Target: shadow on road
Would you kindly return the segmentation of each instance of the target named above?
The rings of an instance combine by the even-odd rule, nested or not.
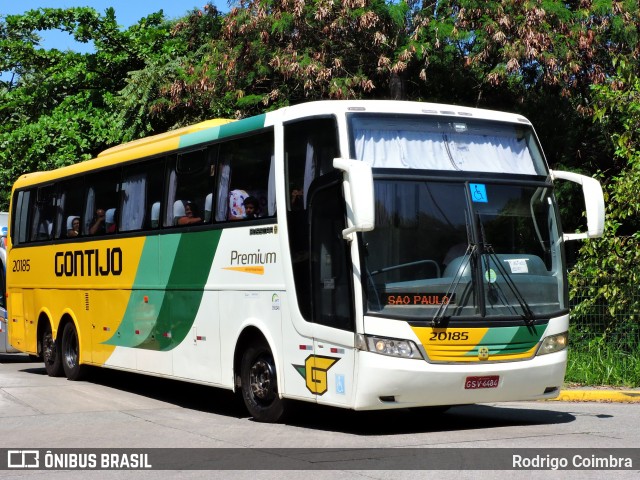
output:
[[[548,403],[546,409],[534,409],[502,403],[493,405],[469,405],[455,406],[444,412],[436,408],[404,409],[360,412],[299,402],[287,402],[288,414],[283,423],[296,427],[361,435],[398,435],[424,432],[459,431],[473,429],[487,429],[508,426],[549,425],[573,422],[576,418],[572,414],[553,410],[553,403]],[[236,418],[249,418],[239,397],[230,391],[202,385],[107,369],[91,368],[86,381],[164,402],[183,408]],[[20,371],[36,375],[47,375],[44,367],[33,362],[29,367]]]
[[[510,426],[545,425],[567,423],[574,421],[575,417],[568,413],[555,411],[551,409],[543,410],[511,407],[506,404],[493,405],[473,405],[455,406],[444,412],[428,408],[357,412],[314,405],[299,404],[286,423],[300,427],[361,435],[397,435],[427,432],[459,431],[473,429],[486,429]]]
[[[34,358],[22,353],[16,354],[0,354],[0,364],[7,364],[28,363],[32,363],[35,361]]]

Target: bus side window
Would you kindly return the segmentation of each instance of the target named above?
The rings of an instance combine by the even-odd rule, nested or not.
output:
[[[350,262],[347,243],[342,237],[342,231],[346,225],[345,219],[346,215],[342,191],[342,181],[337,181],[319,189],[311,191],[313,196],[310,200],[311,232],[311,247],[310,251],[312,303],[313,307],[312,315],[315,323],[350,331],[354,329],[351,289]]]
[[[164,226],[168,227],[191,224],[201,224],[206,198],[212,191],[212,180],[214,171],[211,167],[211,158],[218,150],[214,147],[179,154],[167,161],[166,209]],[[193,216],[185,211],[188,202]]]
[[[118,230],[123,231],[135,231],[143,228],[145,220],[145,213],[147,182],[147,172],[137,166],[132,168],[126,168],[123,173],[123,179],[121,191],[120,215],[119,230],[117,226],[116,208],[108,209],[105,214],[105,226],[106,233],[112,233]],[[114,218],[110,218],[110,210]]]
[[[84,183],[83,179],[76,179],[67,181],[61,183],[59,187],[57,202],[59,206],[61,217],[60,228],[55,230],[58,238],[70,238],[68,233],[72,228],[69,218],[76,217],[80,219],[80,230],[84,220],[79,213],[83,211]]]
[[[216,213],[216,221],[233,220],[241,220],[253,218],[270,217],[275,215],[275,202],[274,188],[274,177],[272,168],[273,154],[273,131],[269,131],[235,140],[221,144],[220,149],[220,159],[217,197],[219,204]],[[257,201],[256,213],[248,218],[244,203],[246,199],[251,197]]]
[[[161,201],[163,192],[164,174],[164,156],[151,160],[124,167],[122,175],[123,180],[121,189],[120,205],[115,207],[115,222],[118,227],[114,230],[121,232],[156,229],[160,227]]]
[[[285,161],[286,183],[288,190],[287,218],[290,250],[295,281],[296,296],[300,313],[307,320],[312,320],[311,299],[315,293],[311,288],[310,242],[311,236],[309,228],[308,203],[309,186],[322,174],[331,171],[333,157],[339,155],[337,129],[335,118],[327,117],[298,121],[285,125]]]
[[[53,203],[54,199],[54,186],[39,187],[36,192],[36,199],[32,211],[31,241],[40,241],[52,239],[55,210]]]
[[[82,221],[82,234],[100,236],[108,233],[106,226],[107,221],[106,212],[110,209],[114,209],[113,213],[115,214],[115,206],[120,205],[120,192],[125,191],[124,199],[131,193],[134,188],[131,184],[133,183],[131,178],[127,178],[125,182],[122,182],[122,172],[120,168],[114,168],[90,175],[86,179],[88,188],[86,193]],[[121,217],[128,222],[125,229],[131,230],[141,228],[138,224],[140,217],[136,206]],[[134,202],[128,202],[123,205],[134,205]],[[112,221],[115,227],[115,217]]]

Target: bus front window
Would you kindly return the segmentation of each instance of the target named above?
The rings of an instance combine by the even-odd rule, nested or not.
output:
[[[523,318],[527,320],[565,310],[566,292],[562,252],[554,201],[547,186],[520,186],[459,181],[386,180],[378,179],[375,183],[376,207],[376,229],[362,234],[367,307],[369,312],[414,320],[440,321],[445,318],[480,317]]]

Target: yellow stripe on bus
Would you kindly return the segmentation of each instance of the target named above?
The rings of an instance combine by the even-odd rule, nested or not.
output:
[[[240,267],[225,267],[222,269],[241,272],[246,273],[261,275],[264,275],[264,266],[246,266]]]

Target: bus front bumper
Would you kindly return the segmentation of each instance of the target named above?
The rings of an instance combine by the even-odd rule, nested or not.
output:
[[[357,355],[358,388],[355,394],[354,409],[359,410],[403,408],[444,405],[455,405],[496,402],[537,400],[557,397],[564,380],[567,358],[567,349],[558,352],[534,357],[528,360],[496,363],[431,364],[423,360],[394,358],[360,350]]]

